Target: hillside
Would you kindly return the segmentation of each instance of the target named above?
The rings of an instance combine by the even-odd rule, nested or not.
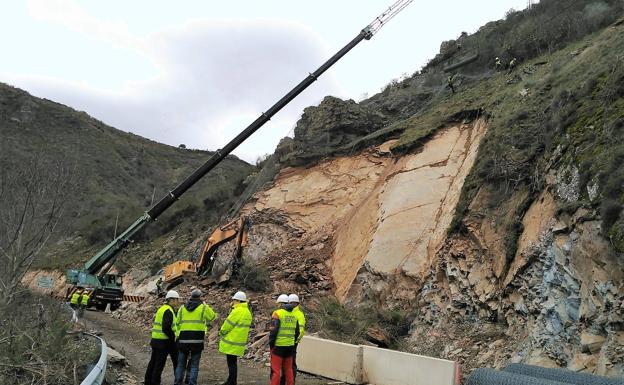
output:
[[[279,293],[296,292],[303,296],[311,331],[333,339],[366,343],[459,361],[465,374],[477,367],[501,367],[515,361],[613,376],[624,376],[624,73],[624,5],[621,1],[543,0],[529,10],[508,13],[505,19],[489,23],[472,35],[463,33],[455,40],[442,43],[440,53],[413,75],[390,83],[382,92],[358,103],[331,97],[305,110],[292,138],[285,138],[235,203],[252,222],[242,273],[216,286],[207,278],[179,287],[185,295],[193,284],[207,288],[217,310],[227,309],[229,294],[240,288],[250,291],[257,325],[254,333],[260,333]],[[144,264],[135,265],[126,275],[129,291],[148,296],[144,304],[126,304],[115,316],[147,326],[158,301],[153,292],[157,275]],[[206,238],[169,238],[157,258],[164,264],[173,253],[192,254]],[[232,269],[232,248],[226,244],[216,255],[217,275]],[[494,68],[497,55],[506,64],[517,57],[517,68]],[[450,75],[457,92],[446,88]],[[251,351],[251,359],[263,356]]]
[[[60,268],[81,263],[96,249],[112,239],[118,221],[118,233],[137,218],[154,201],[159,199],[171,188],[210,156],[210,152],[181,149],[157,143],[141,137],[112,128],[84,113],[45,99],[36,98],[21,90],[0,83],[0,135],[2,142],[0,165],[3,169],[23,167],[33,159],[51,172],[61,167],[71,170],[66,177],[71,178],[70,204],[66,206],[58,232],[60,242],[52,242],[47,256],[39,261],[39,265]],[[223,213],[243,190],[243,181],[255,168],[235,157],[230,157],[196,186],[158,222],[151,225],[143,237],[154,243],[171,233],[177,224],[183,224],[176,231],[188,231],[196,235],[218,221]],[[201,227],[190,227],[189,223],[201,218]]]

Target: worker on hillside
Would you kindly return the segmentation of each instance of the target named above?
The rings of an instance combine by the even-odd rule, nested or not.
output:
[[[156,293],[158,297],[161,297],[163,293],[163,281],[162,277],[159,277],[156,283]]]
[[[297,354],[297,349],[298,345],[303,337],[305,330],[305,316],[303,312],[300,307],[300,300],[297,294],[290,294],[288,297],[289,304],[293,305],[294,307],[292,311],[297,319],[299,332],[297,340],[295,342],[292,366],[293,368],[293,378],[295,379],[297,375],[297,366],[296,362]],[[282,373],[280,384],[283,385],[285,384],[285,373]]]
[[[501,71],[503,68],[502,62],[500,58],[498,57],[496,57],[495,62],[495,67],[496,71]]]
[[[237,385],[237,358],[243,356],[245,352],[250,328],[252,323],[252,314],[249,308],[246,294],[241,291],[237,291],[232,298],[231,310],[228,316],[221,326],[220,333],[219,351],[226,355],[228,370],[228,380],[222,385]]]
[[[185,375],[188,380],[188,385],[197,385],[200,358],[204,347],[204,339],[208,328],[208,324],[216,319],[217,315],[210,306],[204,303],[201,299],[203,292],[199,289],[194,289],[191,293],[191,297],[188,302],[180,307],[177,314],[178,349],[179,347],[178,360],[175,372],[175,385],[182,385]]]
[[[455,91],[453,75],[449,75],[447,79],[447,85],[451,90],[454,95]]]
[[[510,73],[514,71],[517,65],[517,59],[515,57],[510,61],[509,66],[509,71]]]
[[[177,326],[176,311],[179,306],[180,296],[175,290],[169,290],[165,297],[165,302],[157,311],[154,316],[150,342],[151,350],[151,355],[145,375],[144,385],[160,385],[162,373],[167,360],[167,355],[171,358],[174,374],[177,365],[178,357],[178,350],[176,344],[176,330]]]
[[[272,313],[271,330],[269,336],[269,344],[271,352],[271,380],[270,385],[280,385],[281,372],[284,372],[286,385],[294,385],[293,360],[295,345],[299,335],[299,325],[296,317],[293,313],[294,305],[289,303],[289,295],[283,294],[278,297],[277,301],[281,307]]]

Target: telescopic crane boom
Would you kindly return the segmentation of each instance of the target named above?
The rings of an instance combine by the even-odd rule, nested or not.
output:
[[[95,290],[91,300],[93,304],[101,306],[111,303],[113,307],[118,306],[123,296],[120,277],[108,273],[117,256],[131,241],[133,236],[150,222],[154,221],[190,188],[215,167],[228,155],[268,121],[279,111],[320,77],[326,71],[363,40],[369,40],[390,20],[410,4],[414,0],[400,0],[391,5],[388,9],[360,31],[358,35],[318,68],[297,85],[221,149],[217,150],[207,161],[162,198],[124,231],[89,260],[81,271],[73,270],[68,271],[68,281],[76,286],[89,287]]]

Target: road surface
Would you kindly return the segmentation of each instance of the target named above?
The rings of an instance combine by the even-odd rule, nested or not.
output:
[[[113,318],[103,312],[87,311],[84,318],[88,329],[101,332],[108,345],[125,356],[129,364],[129,371],[142,382],[150,356],[149,333],[140,329],[136,326]],[[198,381],[198,385],[218,385],[224,383],[227,377],[227,368],[225,356],[214,349],[206,347],[202,356]],[[270,369],[262,364],[254,363],[247,360],[239,360],[238,375],[238,384],[242,385],[251,384],[269,384]],[[297,385],[327,385],[330,380],[315,377],[301,373],[297,377]],[[168,385],[173,384],[173,369],[169,359],[163,372],[162,385]]]

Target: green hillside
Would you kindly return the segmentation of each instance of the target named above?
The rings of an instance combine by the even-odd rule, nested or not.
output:
[[[116,220],[120,232],[133,221],[154,202],[161,198],[164,194],[210,156],[210,152],[182,149],[162,144],[112,128],[84,113],[45,99],[36,98],[21,90],[0,83],[0,135],[2,139],[0,155],[0,167],[7,169],[24,166],[34,159],[49,168],[51,172],[60,167],[70,170],[71,192],[56,237],[63,242],[51,242],[46,258],[40,259],[39,266],[64,267],[85,261],[87,256],[114,236]],[[149,226],[138,240],[148,239],[152,243],[167,235],[176,227],[194,232],[200,232],[215,224],[241,193],[243,181],[255,168],[236,157],[230,156],[157,221]],[[184,224],[195,223],[191,228]]]

